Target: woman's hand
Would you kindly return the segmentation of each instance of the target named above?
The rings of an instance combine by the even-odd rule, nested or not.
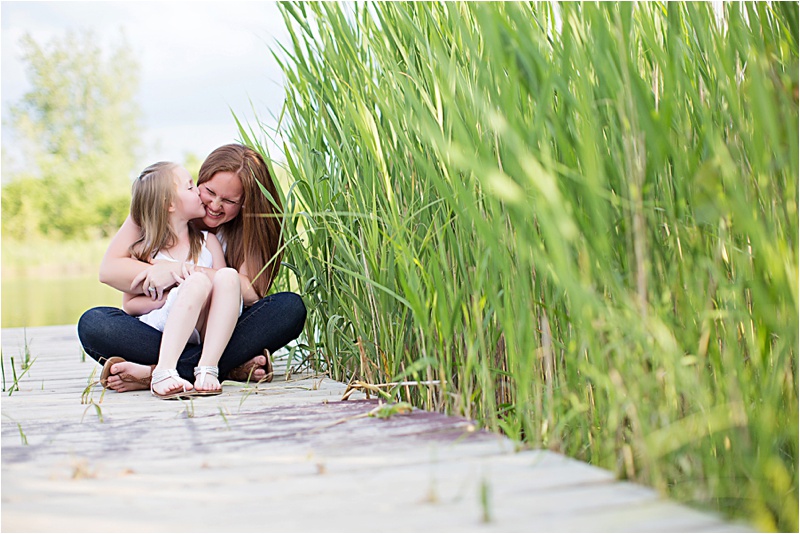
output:
[[[180,263],[163,260],[156,260],[151,266],[147,268],[134,278],[131,285],[131,291],[147,295],[154,300],[162,300],[166,290],[170,288],[176,284],[175,274],[182,271]]]

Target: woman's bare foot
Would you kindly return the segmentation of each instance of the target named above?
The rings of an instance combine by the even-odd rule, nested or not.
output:
[[[271,382],[273,375],[272,366],[269,357],[269,351],[265,350],[263,355],[256,356],[243,364],[231,370],[228,374],[227,378],[231,380],[242,382],[252,381],[259,382],[264,381]]]
[[[108,376],[107,383],[108,388],[118,392],[123,392],[149,389],[153,366],[137,364],[136,363],[124,361],[125,362],[116,363],[111,366],[111,374]]]
[[[157,396],[161,397],[178,393],[191,391],[193,388],[193,384],[176,375],[174,376],[169,376],[158,379],[150,387],[151,391]],[[158,371],[158,367],[154,371]]]

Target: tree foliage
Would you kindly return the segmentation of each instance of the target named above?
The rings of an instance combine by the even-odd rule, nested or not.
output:
[[[118,228],[127,213],[129,198],[129,177],[135,169],[136,153],[140,142],[139,109],[135,99],[139,84],[139,65],[124,38],[109,50],[104,50],[91,33],[70,33],[42,45],[26,34],[22,39],[23,59],[32,88],[10,109],[9,120],[19,142],[11,149],[22,157],[26,170],[16,172],[2,190],[3,237],[22,239],[38,235],[53,238],[82,238],[97,234],[106,235]]]

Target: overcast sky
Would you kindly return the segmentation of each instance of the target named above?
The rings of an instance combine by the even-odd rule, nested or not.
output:
[[[202,159],[214,148],[239,139],[231,109],[239,117],[252,122],[254,117],[274,128],[284,97],[282,74],[271,53],[276,41],[287,42],[288,35],[275,2],[183,2],[179,1],[143,2],[118,1],[80,2],[4,2],[0,4],[2,20],[2,113],[5,120],[10,105],[18,101],[30,87],[21,59],[20,38],[28,32],[40,45],[71,30],[91,30],[104,49],[118,44],[123,31],[141,66],[139,104],[143,114],[143,164],[161,160],[183,161],[185,153],[193,153]],[[3,123],[3,151],[13,154],[13,140],[7,126]]]

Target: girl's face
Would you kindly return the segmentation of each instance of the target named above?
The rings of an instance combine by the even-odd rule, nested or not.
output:
[[[244,193],[241,181],[234,172],[222,171],[213,175],[210,179],[199,186],[200,197],[205,208],[203,223],[209,228],[215,228],[235,218],[240,212]]]
[[[182,168],[175,169],[174,177],[176,188],[176,196],[174,204],[175,210],[186,221],[199,218],[205,216],[205,210],[197,189],[188,171]]]

